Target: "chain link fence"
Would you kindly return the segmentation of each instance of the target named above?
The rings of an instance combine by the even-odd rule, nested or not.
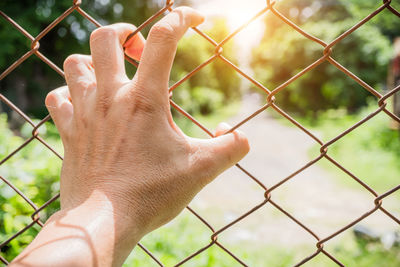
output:
[[[240,75],[262,90],[266,97],[266,102],[261,108],[232,127],[230,133],[267,109],[273,109],[301,131],[305,133],[320,146],[320,155],[274,185],[270,187],[265,186],[260,180],[239,164],[235,166],[248,177],[249,182],[253,182],[264,190],[264,200],[254,207],[250,207],[248,211],[220,229],[216,229],[191,207],[186,208],[194,215],[208,228],[212,231],[209,244],[204,247],[200,247],[197,251],[176,264],[178,267],[213,246],[218,246],[242,265],[247,266],[245,262],[228,249],[218,239],[219,235],[265,205],[271,205],[299,226],[315,239],[315,251],[311,254],[296,264],[296,266],[303,265],[318,255],[323,254],[339,266],[345,266],[333,254],[324,248],[324,244],[379,210],[385,214],[395,222],[400,225],[400,219],[382,206],[384,199],[400,189],[399,185],[380,195],[349,170],[344,167],[328,154],[329,147],[342,138],[380,113],[384,113],[400,124],[400,118],[387,109],[388,101],[400,90],[400,86],[389,90],[384,96],[343,66],[332,57],[332,49],[340,42],[384,10],[388,10],[400,19],[400,13],[391,6],[392,0],[384,0],[380,7],[331,42],[327,43],[309,34],[287,18],[275,8],[275,1],[267,0],[265,7],[246,23],[227,36],[222,42],[217,42],[196,27],[192,29],[215,47],[215,53],[206,61],[194,69],[168,89],[171,93],[203,68],[218,58],[225,62],[227,67],[232,68]],[[334,138],[325,142],[313,134],[278,106],[275,102],[275,96],[282,91],[289,85],[319,65],[324,62],[328,62],[360,85],[366,90],[376,97],[379,108]],[[328,160],[360,185],[373,196],[374,201],[370,203],[371,209],[348,224],[327,236],[319,236],[311,229],[296,218],[274,201],[273,191],[319,161],[324,158]],[[224,56],[223,46],[256,19],[269,11],[300,34],[323,47],[323,53],[320,58],[272,91],[246,73]],[[31,48],[22,56],[0,74],[1,81],[17,67],[30,57],[35,55],[64,78],[64,72],[55,64],[39,51],[40,41],[56,26],[73,12],[77,12],[96,26],[101,27],[100,23],[93,18],[80,7],[82,1],[74,0],[69,8],[35,37],[34,37],[5,13],[0,11],[1,17],[27,38],[31,43]],[[16,149],[0,161],[1,166],[30,143],[36,139],[62,160],[62,156],[40,136],[39,129],[44,123],[51,119],[49,115],[36,124],[32,119],[2,94],[0,94],[0,100],[21,116],[28,123],[32,126],[32,136]],[[29,198],[5,177],[0,176],[0,179],[25,200],[34,210],[31,216],[32,222],[1,243],[0,250],[11,241],[18,238],[28,229],[35,225],[44,226],[39,213],[59,198],[59,194],[55,195],[39,208]],[[162,8],[139,26],[136,31],[130,35],[128,39],[157,19],[172,10],[174,0],[167,0]],[[199,127],[212,138],[213,133],[204,126],[186,111],[171,100],[171,106]],[[154,254],[139,243],[139,247],[160,266],[165,266]],[[4,264],[8,264],[7,259],[0,255],[0,259]],[[137,66],[137,62],[127,58],[130,63]]]

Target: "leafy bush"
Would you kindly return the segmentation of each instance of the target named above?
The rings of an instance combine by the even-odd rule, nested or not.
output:
[[[59,189],[59,180],[61,161],[43,145],[38,140],[34,140],[0,166],[0,170],[1,176],[9,181],[26,195],[38,207],[42,206],[45,202],[58,193]],[[31,214],[35,211],[28,203],[5,183],[1,181],[0,186],[0,237],[3,242],[32,222]],[[29,124],[24,125],[21,131],[21,136],[17,136],[8,128],[6,114],[0,114],[0,158],[3,159],[31,136],[32,128]],[[38,225],[26,231],[23,235],[12,241],[1,249],[7,259],[11,259],[21,252],[21,249],[31,242],[40,228]],[[55,137],[55,127],[50,124],[47,124],[40,128],[40,136],[60,151],[61,149],[61,144],[58,138]],[[53,212],[59,208],[59,203],[55,202],[40,213],[42,221],[45,221]]]
[[[175,99],[177,103],[189,113],[194,114],[208,115],[212,113],[221,108],[223,103],[224,97],[222,92],[206,87],[196,87],[191,90],[181,90],[177,92]]]

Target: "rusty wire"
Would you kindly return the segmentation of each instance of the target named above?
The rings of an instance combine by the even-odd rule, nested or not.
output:
[[[333,41],[329,43],[319,39],[306,32],[287,18],[274,7],[276,1],[266,0],[266,6],[247,22],[218,43],[196,27],[192,29],[215,47],[214,53],[211,57],[169,88],[170,93],[206,66],[218,58],[265,93],[267,97],[266,102],[262,107],[234,126],[229,131],[233,131],[267,109],[273,109],[314,140],[320,147],[320,155],[274,185],[268,188],[257,178],[240,165],[236,164],[237,168],[264,190],[264,200],[256,206],[250,208],[246,213],[219,229],[215,229],[192,208],[187,207],[188,211],[198,218],[212,233],[210,237],[210,243],[178,262],[176,266],[181,265],[212,246],[218,246],[243,266],[248,265],[239,258],[218,241],[218,236],[229,228],[250,215],[254,212],[268,203],[285,215],[307,232],[315,239],[316,250],[311,254],[296,264],[297,267],[303,264],[322,253],[340,266],[345,266],[333,254],[324,248],[325,243],[375,212],[380,210],[399,225],[400,220],[383,207],[383,200],[387,197],[400,189],[400,185],[380,195],[350,171],[328,155],[328,148],[349,133],[380,113],[383,112],[399,123],[400,119],[386,108],[388,99],[400,90],[400,86],[394,88],[384,95],[381,94],[338,62],[332,56],[332,48],[360,27],[384,10],[388,10],[400,19],[400,12],[391,6],[391,0],[384,0],[380,7],[339,36]],[[379,108],[375,111],[331,140],[324,142],[317,137],[275,104],[275,96],[289,85],[323,62],[328,62],[360,85],[377,98]],[[272,195],[273,191],[322,159],[325,158],[359,184],[372,195],[374,199],[370,209],[361,216],[327,236],[321,237],[274,201]],[[253,21],[268,11],[308,39],[324,47],[321,57],[279,86],[272,90],[268,89],[263,85],[248,75],[223,55],[223,46],[237,34],[244,29]],[[80,8],[81,0],[74,0],[69,8],[35,37],[30,34],[4,12],[0,10],[0,15],[22,34],[31,41],[31,48],[22,56],[0,74],[0,80],[4,79],[7,75],[31,56],[35,55],[64,78],[63,71],[39,51],[40,40],[59,23],[75,11],[98,27],[102,25]],[[44,139],[39,136],[38,128],[50,119],[49,115],[36,124],[22,111],[2,94],[0,94],[0,100],[16,112],[28,123],[33,127],[32,136],[16,149],[0,161],[0,166],[35,139],[39,141],[62,160],[62,156],[57,153]],[[0,244],[0,249],[34,225],[44,226],[40,218],[40,211],[47,207],[58,198],[59,194],[55,195],[39,208],[5,177],[0,176],[0,179],[25,200],[34,210],[31,216],[32,222]],[[172,10],[174,0],[166,0],[163,7],[139,26],[135,32],[128,36],[127,40],[166,13]],[[211,131],[204,126],[192,116],[170,99],[171,106],[190,120],[211,137],[214,137]],[[139,243],[138,246],[146,253],[160,266],[165,266],[154,254]],[[0,259],[3,263],[8,264],[7,259],[0,255]],[[128,61],[137,66],[137,62],[127,58]]]

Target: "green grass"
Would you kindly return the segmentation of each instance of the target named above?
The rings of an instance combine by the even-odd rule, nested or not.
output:
[[[185,258],[202,248],[210,244],[211,231],[207,228],[198,220],[187,212],[185,212],[169,224],[153,232],[145,237],[141,242],[150,251],[166,266],[173,266]],[[219,238],[219,241],[249,266],[266,266],[281,267],[292,266],[313,253],[315,250],[313,243],[308,246],[284,247],[283,245],[271,244],[270,245],[251,242],[225,242]],[[333,245],[328,243],[325,249],[346,266],[368,267],[373,266],[381,266],[394,267],[399,265],[400,261],[400,248],[394,248],[390,250],[386,250],[379,244],[366,244],[361,242],[357,242],[351,235],[347,235],[341,242]],[[220,267],[242,266],[228,254],[215,244],[184,264],[184,266],[222,266]],[[132,266],[157,266],[151,258],[138,247],[136,247],[124,264],[125,267]],[[327,257],[321,253],[303,266],[338,266]],[[230,233],[223,233],[222,236]]]
[[[400,184],[400,136],[399,131],[390,128],[392,121],[387,115],[382,112],[377,115],[330,146],[328,152],[329,155],[368,185],[379,192],[380,194]],[[345,112],[340,110],[334,110],[323,113],[315,120],[311,119],[297,118],[300,122],[313,132],[318,134],[326,143],[375,111],[378,107],[370,105],[359,113],[354,115],[349,115]],[[359,184],[355,183],[353,179],[342,171],[335,171],[333,176],[337,178],[340,183],[346,186],[356,187],[360,188]],[[320,160],[322,166],[329,170],[339,170],[332,163],[327,160]],[[320,147],[316,145],[309,152],[310,158],[314,158],[321,153],[319,151]]]

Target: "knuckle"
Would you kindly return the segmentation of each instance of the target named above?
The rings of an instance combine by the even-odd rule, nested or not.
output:
[[[46,97],[45,100],[45,105],[48,107],[50,107],[54,105],[56,95],[55,97],[55,90],[54,90],[50,92],[49,92]]]
[[[96,102],[96,110],[100,112],[102,118],[104,118],[108,115],[110,108],[112,104],[112,100],[110,96],[101,96],[100,98],[99,96]]]
[[[154,39],[152,40],[159,41],[164,41],[162,42],[169,41],[176,42],[177,40],[177,36],[176,29],[170,24],[166,22],[159,22],[153,26],[150,31],[150,37]]]
[[[178,7],[173,10],[174,12],[179,11],[181,12],[186,11],[190,11],[193,9],[187,6],[180,6]]]
[[[63,68],[64,66],[64,70],[68,69],[77,65],[81,60],[81,55],[75,54],[73,54],[69,56],[64,60]]]
[[[76,80],[76,84],[78,88],[84,88],[89,90],[93,90],[97,87],[96,82],[88,79],[89,78],[83,77],[78,77]],[[71,87],[70,86],[70,90],[72,90],[75,88]]]
[[[187,6],[180,6],[182,7],[175,8],[173,11],[173,13],[177,13],[178,14],[180,18],[184,20],[186,25],[192,25],[192,22],[195,22],[199,20],[202,16],[202,15],[192,8]]]
[[[84,129],[88,128],[89,119],[87,114],[86,113],[82,113],[81,115],[80,113],[79,119],[80,120],[76,121],[77,127],[80,128]]]
[[[150,114],[155,112],[155,108],[151,100],[140,92],[139,92],[136,91],[132,93],[133,104],[133,108],[132,112],[133,114],[138,113],[136,112]]]
[[[193,9],[187,6],[181,6],[176,8],[171,12],[182,14],[181,15],[191,14],[193,10]]]
[[[110,26],[104,26],[99,28],[98,28],[91,33],[90,38],[90,42],[93,43],[97,41],[98,40],[102,40],[112,38],[116,38],[117,36],[117,30]]]
[[[131,107],[131,111],[132,115],[133,115],[139,112],[140,113],[148,113],[146,114],[154,113],[157,111],[157,107],[152,100],[153,99],[146,94],[148,88],[144,85],[134,80],[134,88],[135,89],[126,91],[121,99],[124,103],[126,105]]]

